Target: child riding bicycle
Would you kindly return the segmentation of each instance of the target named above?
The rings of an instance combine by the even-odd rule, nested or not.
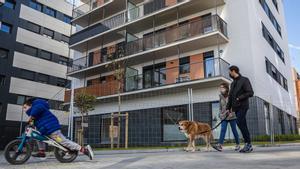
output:
[[[90,146],[83,147],[76,143],[70,140],[66,139],[64,135],[61,132],[61,127],[58,120],[54,114],[49,111],[49,106],[48,102],[42,99],[33,98],[29,98],[31,99],[26,100],[23,105],[23,109],[29,117],[29,122],[33,122],[34,121],[35,126],[42,135],[48,136],[59,143],[63,146],[71,150],[72,151],[78,151],[86,155],[92,160],[94,156],[94,154]],[[46,157],[45,150],[45,143],[41,142],[38,142],[38,150],[39,150],[37,154],[33,155],[35,157]]]

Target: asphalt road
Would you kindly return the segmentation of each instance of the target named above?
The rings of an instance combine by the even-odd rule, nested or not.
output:
[[[143,153],[125,154],[103,155],[96,155],[94,160],[90,161],[86,156],[79,156],[73,163],[65,164],[59,163],[53,156],[43,160],[32,157],[26,164],[19,166],[12,166],[6,162],[3,156],[3,151],[0,155],[0,169],[22,169],[20,168],[29,169],[83,169],[87,168],[96,169],[217,169],[215,168],[222,169],[300,169],[300,146],[285,146],[281,147],[257,147],[253,153],[247,154],[242,154],[235,152],[230,147],[223,152],[218,152],[214,151],[210,152],[201,152],[189,153],[181,151],[173,152]]]

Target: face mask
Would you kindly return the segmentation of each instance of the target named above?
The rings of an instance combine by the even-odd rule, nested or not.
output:
[[[234,76],[233,76],[229,73],[230,78],[234,79]]]

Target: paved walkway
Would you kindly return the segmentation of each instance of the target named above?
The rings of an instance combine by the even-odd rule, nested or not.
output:
[[[43,169],[83,169],[87,168],[96,169],[217,169],[215,168],[222,169],[299,169],[300,163],[300,146],[282,146],[280,147],[257,147],[253,153],[247,154],[242,154],[235,152],[230,148],[221,153],[219,152],[203,152],[187,153],[182,151],[141,153],[122,154],[102,155],[97,155],[93,161],[88,160],[86,156],[81,156],[72,163],[70,164],[65,164],[59,163],[55,158],[50,157],[45,160],[43,160],[32,158],[25,164],[21,166],[13,166],[8,164],[3,157],[3,153],[0,154],[0,169],[36,169],[34,168]]]

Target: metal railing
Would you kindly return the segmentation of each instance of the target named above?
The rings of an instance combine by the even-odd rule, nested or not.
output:
[[[162,1],[158,4],[157,1],[151,1],[128,9],[123,12],[120,13],[113,16],[109,16],[108,18],[104,19],[98,23],[90,23],[86,26],[76,29],[76,33],[92,25],[93,26],[101,25],[106,27],[107,28],[112,29],[122,25],[128,22],[130,22],[138,19],[167,8],[188,0],[177,0],[170,4],[166,3],[168,1]],[[83,15],[92,10],[89,4],[83,4],[87,6],[78,7],[79,9],[75,8],[78,10],[73,12],[74,16],[72,17],[76,18]],[[108,1],[109,3],[109,0],[105,0]]]
[[[145,72],[142,74],[132,75],[125,77],[122,83],[121,93],[146,89],[164,86],[181,83],[188,82],[196,80],[206,79],[216,77],[224,77],[229,79],[228,73],[229,63],[220,58],[210,58],[205,60],[202,62],[196,62],[188,64],[176,66],[169,68],[165,68],[157,70],[151,70],[149,73]],[[113,80],[113,81],[96,84],[81,88],[75,89],[75,94],[84,91],[90,94],[98,97],[102,96],[106,96],[113,95],[118,93],[118,80]],[[65,97],[65,101],[69,101],[70,97],[70,91],[66,91]],[[174,76],[174,72],[178,72],[176,76]]]
[[[201,19],[173,27],[159,32],[155,32],[142,38],[129,42],[124,42],[118,45],[115,45],[95,51],[87,56],[74,60],[71,67],[68,68],[68,73],[80,70],[96,65],[100,64],[105,63],[113,59],[121,58],[127,56],[136,54],[156,48],[161,47],[176,42],[203,35],[218,31],[222,33],[225,36],[227,36],[227,25],[225,21],[217,15],[213,15],[205,19]]]
[[[89,12],[105,4],[106,3],[111,2],[111,0],[90,0],[85,3],[77,7],[73,10],[73,18],[75,19],[83,15],[84,15]]]

